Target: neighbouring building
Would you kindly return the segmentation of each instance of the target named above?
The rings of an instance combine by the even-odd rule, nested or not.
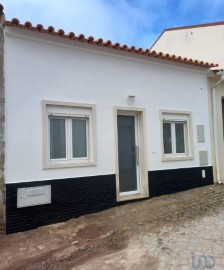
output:
[[[213,68],[208,75],[208,97],[210,117],[211,142],[212,148],[212,159],[214,167],[214,180],[220,183],[224,182],[224,123],[224,71],[223,73],[224,65],[224,54],[223,50],[224,40],[224,22],[217,22],[213,23],[165,29],[149,50],[157,50],[165,53],[181,55],[183,57],[197,59],[201,59],[206,62],[214,62],[218,64],[218,68]]]
[[[2,23],[1,30],[2,34],[0,48],[4,47],[4,62],[3,67],[5,82],[0,76],[1,102],[5,101],[5,108],[1,105],[1,127],[5,124],[5,132],[0,145],[5,167],[0,162],[6,193],[5,204],[1,207],[5,208],[6,234],[30,229],[43,225],[67,220],[71,218],[101,210],[134,200],[147,198],[206,185],[213,184],[213,175],[209,119],[208,90],[207,75],[210,69],[216,65],[203,62],[126,46],[81,35],[77,36],[73,33],[65,34],[63,30],[55,31],[53,27],[44,28],[41,24],[34,26],[29,22],[22,24],[16,18]]]

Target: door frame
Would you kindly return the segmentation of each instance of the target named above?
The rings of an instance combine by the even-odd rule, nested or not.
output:
[[[137,199],[144,198],[149,196],[148,180],[147,159],[147,148],[146,139],[145,116],[145,109],[141,108],[119,107],[114,107],[114,113],[115,135],[115,154],[116,176],[116,195],[117,201],[121,201]],[[118,150],[118,137],[117,116],[119,115],[127,115],[136,116],[136,130],[138,138],[139,156],[138,161],[139,159],[139,190],[133,194],[133,192],[122,194],[120,193],[119,182],[119,173]]]

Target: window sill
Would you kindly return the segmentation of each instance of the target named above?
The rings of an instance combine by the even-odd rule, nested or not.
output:
[[[43,164],[43,169],[47,169],[62,168],[67,168],[78,167],[82,167],[95,166],[97,165],[95,161],[84,161],[80,162],[72,162],[68,163],[70,162],[64,163],[49,163]]]
[[[191,156],[187,156],[179,157],[181,156],[166,157],[163,156],[162,161],[162,162],[179,161],[191,160],[195,159]]]

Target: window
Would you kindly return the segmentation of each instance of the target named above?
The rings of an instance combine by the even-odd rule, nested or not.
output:
[[[95,105],[80,104],[43,101],[43,137],[44,141],[43,145],[44,161],[44,167],[47,168],[79,166],[84,166],[95,165],[96,158],[95,149]]]
[[[84,158],[88,158],[88,129],[89,123],[88,118],[78,117],[80,118],[66,117],[60,117],[62,118],[50,116],[49,118],[50,132],[50,159],[63,159]]]
[[[186,122],[178,122],[164,121],[163,124],[163,136],[164,150],[164,154],[186,154]]]
[[[163,150],[162,155],[164,160],[191,159],[192,157],[192,150],[191,121],[191,113],[187,112],[163,111],[161,111],[162,125],[162,132]]]

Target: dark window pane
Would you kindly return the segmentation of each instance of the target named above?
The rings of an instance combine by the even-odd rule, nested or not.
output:
[[[185,149],[184,134],[184,123],[175,123],[175,127],[176,139],[176,153],[185,153]]]
[[[172,147],[171,130],[171,123],[163,123],[163,138],[164,150],[164,154],[171,154],[172,152]]]
[[[50,118],[50,159],[55,159],[66,158],[66,148],[65,129],[65,119],[62,119]]]
[[[87,149],[86,130],[86,120],[82,119],[73,119],[72,122],[72,132],[73,150],[73,156],[74,158],[78,158],[87,157]]]

